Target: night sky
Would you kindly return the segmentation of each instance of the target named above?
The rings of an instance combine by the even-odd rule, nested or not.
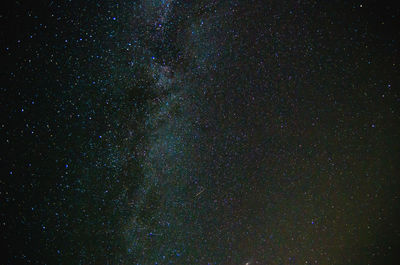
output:
[[[26,1],[2,1],[0,47],[1,68],[0,105],[1,178],[0,185],[2,264],[233,264],[395,264],[400,238],[399,214],[400,210],[400,64],[399,60],[400,9],[384,1],[294,0],[244,1],[144,0],[140,1],[48,0]]]

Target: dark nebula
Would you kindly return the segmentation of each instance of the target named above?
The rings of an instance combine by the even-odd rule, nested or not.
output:
[[[399,142],[400,107],[399,72],[400,9],[386,1],[275,1],[196,1],[178,0],[150,1],[39,0],[35,1],[3,1],[0,14],[1,36],[1,121],[0,125],[1,161],[0,201],[1,213],[2,264],[234,264],[395,264],[400,241]]]

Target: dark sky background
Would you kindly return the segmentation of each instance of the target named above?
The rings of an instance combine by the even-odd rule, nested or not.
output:
[[[0,188],[2,264],[359,264],[395,264],[400,239],[399,144],[399,63],[400,8],[383,1],[187,1],[183,0],[103,1],[22,1],[2,1],[0,48],[1,67],[0,106],[1,175]]]

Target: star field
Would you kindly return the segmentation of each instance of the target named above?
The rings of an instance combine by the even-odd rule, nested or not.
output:
[[[5,255],[4,264],[394,264],[400,237],[398,222],[399,202],[399,49],[399,9],[385,2],[367,1],[152,1],[10,1],[0,14],[2,28],[1,45],[1,180],[0,184],[2,241]]]

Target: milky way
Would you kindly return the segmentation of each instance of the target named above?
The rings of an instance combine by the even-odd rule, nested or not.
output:
[[[7,249],[3,264],[368,264],[393,264],[400,237],[396,214],[399,210],[398,160],[399,156],[399,68],[398,63],[399,9],[384,3],[348,1],[174,1],[70,1],[18,2],[1,13],[2,30],[1,140],[2,146],[1,212],[2,238]]]

